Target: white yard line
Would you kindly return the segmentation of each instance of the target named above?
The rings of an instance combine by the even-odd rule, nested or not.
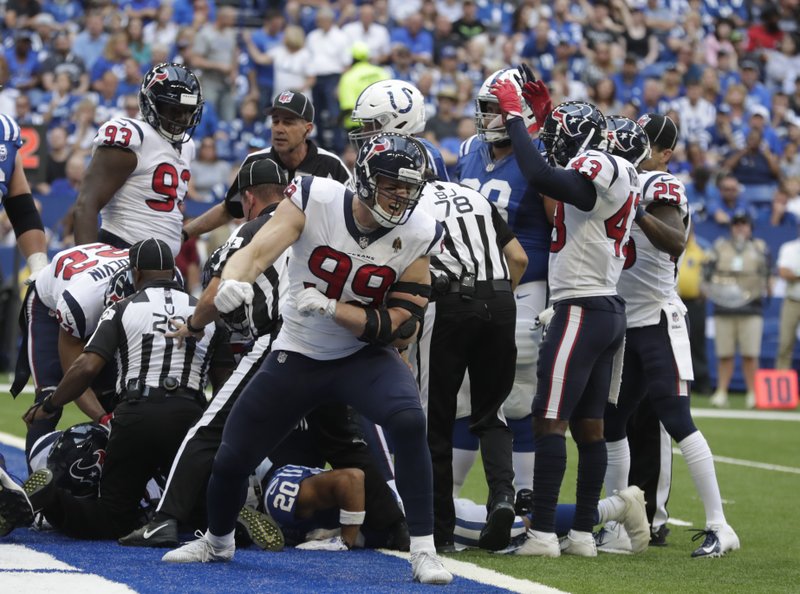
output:
[[[753,461],[714,455],[713,458],[715,462],[735,465],[752,468],[794,474],[800,474],[800,468],[791,467]],[[679,448],[673,447],[673,454],[681,454]]]
[[[460,561],[447,557],[442,557],[442,562],[446,569],[455,575],[474,581],[521,594],[566,594],[565,592],[549,586],[526,580],[515,578],[468,562]],[[381,553],[409,560],[409,554],[400,552],[381,549]]]

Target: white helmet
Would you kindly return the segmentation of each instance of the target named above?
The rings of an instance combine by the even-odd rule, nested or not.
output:
[[[495,111],[489,111],[488,104],[498,105],[498,99],[488,91],[495,83],[504,80],[510,80],[514,85],[519,96],[523,118],[526,128],[531,131],[536,122],[533,112],[522,96],[518,70],[510,67],[496,71],[485,80],[481,86],[475,101],[475,125],[479,137],[486,142],[493,143],[509,140],[509,136],[503,123],[501,115]]]
[[[411,84],[400,80],[387,80],[370,84],[359,96],[351,116],[352,122],[362,125],[348,134],[357,147],[379,132],[384,132],[411,135],[422,133],[426,124],[425,101],[421,92]]]

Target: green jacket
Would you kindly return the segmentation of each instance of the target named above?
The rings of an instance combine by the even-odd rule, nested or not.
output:
[[[351,113],[355,106],[358,98],[362,91],[373,83],[389,79],[389,75],[384,68],[365,61],[355,63],[341,76],[338,89],[338,96],[344,129],[350,130],[356,127],[350,118]]]

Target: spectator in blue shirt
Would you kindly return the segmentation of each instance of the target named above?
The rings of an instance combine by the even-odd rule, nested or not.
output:
[[[736,211],[743,211],[748,213],[753,221],[757,218],[757,211],[749,204],[747,200],[742,194],[743,189],[736,176],[732,174],[726,174],[718,180],[719,200],[714,200],[708,207],[708,211],[711,217],[718,225],[729,226]]]
[[[644,84],[644,79],[639,72],[636,55],[630,54],[626,56],[620,71],[611,77],[616,87],[616,100],[622,104],[632,102],[637,103],[641,101]]]
[[[762,131],[757,128],[751,128],[747,135],[744,147],[729,154],[723,164],[723,168],[735,175],[739,182],[745,185],[748,200],[765,203],[770,202],[780,176],[780,164],[779,159],[770,149],[768,145],[764,140]]]
[[[82,3],[77,0],[47,0],[43,3],[42,12],[52,15],[56,22],[61,23],[77,22],[83,17],[84,11]]]
[[[195,20],[195,11],[202,11],[206,13],[201,24],[208,22],[213,22],[216,18],[216,6],[214,0],[174,0],[173,5],[174,14],[173,19],[175,23],[181,26],[192,26]]]
[[[421,14],[417,13],[413,13],[407,17],[403,26],[393,29],[390,36],[392,44],[401,44],[405,46],[410,50],[413,62],[430,65],[432,60],[434,46],[432,34],[423,28],[423,20]]]
[[[128,44],[128,38],[126,33],[122,31],[118,31],[109,37],[103,52],[101,56],[95,61],[94,65],[90,70],[90,83],[93,90],[98,90],[97,83],[107,71],[112,70],[120,81],[125,77],[125,60],[131,56],[131,54]]]
[[[38,54],[33,50],[31,32],[25,29],[16,31],[14,45],[6,50],[5,55],[9,72],[9,80],[7,84],[21,92],[27,92],[37,88],[40,80]]]
[[[512,34],[512,27],[514,18],[515,6],[513,2],[501,0],[477,0],[478,14],[477,12],[478,19],[488,27],[491,25],[497,26],[506,35]]]
[[[745,59],[740,62],[741,74],[741,81],[747,90],[747,107],[750,108],[755,104],[759,104],[769,109],[772,99],[772,95],[768,88],[758,80],[760,73],[758,63],[752,59]]]
[[[73,53],[82,59],[87,70],[91,70],[104,51],[108,38],[108,34],[104,32],[104,26],[102,13],[98,11],[87,12],[85,28],[75,38],[73,45]]]
[[[249,35],[246,31],[243,35],[247,50],[255,70],[255,82],[259,92],[259,110],[263,111],[271,102],[274,84],[274,68],[271,61],[262,65],[261,61],[265,61],[269,50],[281,44],[283,37],[283,31],[285,24],[285,19],[280,11],[269,11],[265,17],[263,28],[254,31]]]

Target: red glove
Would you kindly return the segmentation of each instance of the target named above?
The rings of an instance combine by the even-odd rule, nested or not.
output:
[[[524,84],[522,90],[522,95],[526,102],[530,105],[539,127],[543,126],[544,122],[546,118],[552,110],[552,102],[547,87],[543,81],[538,80],[534,82],[529,81]]]
[[[110,426],[115,413],[111,412],[101,417],[98,421],[99,424],[104,425],[107,427],[111,427]]]
[[[501,80],[493,85],[488,91],[497,98],[504,121],[510,117],[521,117],[522,109],[520,98],[515,86],[510,80]]]

